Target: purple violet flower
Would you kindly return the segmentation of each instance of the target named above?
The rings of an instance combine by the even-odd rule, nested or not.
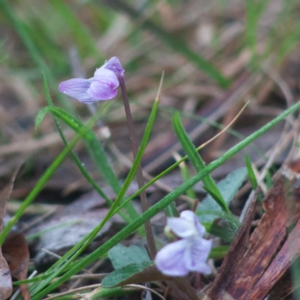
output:
[[[106,62],[103,66],[96,70],[93,77],[89,79],[76,78],[61,82],[59,85],[58,90],[63,93],[84,103],[92,103],[96,101],[103,100],[109,100],[113,98],[117,95],[117,89],[119,86],[119,81],[118,77],[124,77],[124,70],[118,58],[113,56],[109,61]]]
[[[206,274],[211,274],[211,268],[206,262],[212,246],[212,242],[202,238],[205,232],[205,228],[199,222],[195,214],[191,211],[183,211],[178,218],[168,218],[167,222],[167,226],[171,229],[174,234],[182,239],[167,245],[158,252],[155,259],[156,266],[163,274],[171,276],[177,276],[179,277],[187,275],[191,271]]]

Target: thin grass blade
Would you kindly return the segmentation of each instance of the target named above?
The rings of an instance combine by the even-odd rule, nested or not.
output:
[[[172,124],[173,122],[173,128],[178,138],[178,139],[187,155],[197,172],[199,172],[205,168],[205,164],[186,132],[180,119],[179,112],[176,112],[173,117]],[[216,184],[210,174],[209,174],[202,179],[202,181],[204,186],[207,190],[212,192],[215,197],[213,198],[221,208],[224,212],[229,212],[229,209],[225,201]]]

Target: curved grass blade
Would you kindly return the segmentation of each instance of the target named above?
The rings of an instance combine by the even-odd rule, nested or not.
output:
[[[254,171],[252,165],[250,158],[248,154],[246,154],[245,157],[245,161],[248,174],[249,179],[253,190],[255,190],[256,189],[258,185]]]
[[[173,117],[172,124],[173,124],[173,128],[178,138],[178,139],[191,162],[195,168],[198,173],[205,168],[205,164],[200,155],[197,151],[194,145],[189,137],[186,132],[180,119],[179,112],[176,112]],[[215,197],[212,197],[221,208],[225,212],[229,212],[229,209],[225,201],[216,184],[210,174],[209,174],[202,179],[204,187],[210,192],[211,191]]]

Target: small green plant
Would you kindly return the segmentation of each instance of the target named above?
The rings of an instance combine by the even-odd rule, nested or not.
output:
[[[231,241],[239,226],[237,219],[230,213],[229,204],[247,175],[246,167],[235,171],[217,185],[209,174],[242,149],[300,107],[300,103],[295,104],[273,120],[229,150],[219,158],[206,166],[182,125],[179,113],[175,112],[173,119],[174,130],[181,144],[187,155],[161,174],[145,185],[140,183],[139,189],[131,198],[126,198],[126,192],[135,175],[142,176],[140,165],[142,157],[151,133],[158,107],[162,81],[140,146],[133,145],[135,157],[132,167],[123,185],[119,185],[107,161],[105,154],[90,127],[96,122],[98,115],[93,116],[87,123],[83,124],[70,114],[52,105],[46,80],[44,80],[49,106],[41,110],[37,117],[36,123],[38,127],[46,113],[50,113],[56,118],[64,122],[77,133],[76,137],[69,143],[44,174],[0,235],[1,244],[10,230],[68,154],[79,140],[83,139],[94,152],[92,156],[100,168],[107,181],[115,190],[117,194],[116,200],[112,202],[90,177],[85,169],[81,169],[83,174],[107,201],[110,209],[107,215],[91,233],[86,236],[43,274],[32,280],[28,280],[33,300],[41,299],[71,277],[93,262],[109,254],[110,260],[115,261],[115,246],[138,229],[141,235],[147,234],[147,246],[150,251],[150,258],[145,253],[145,259],[139,260],[132,255],[133,262],[119,267],[117,271],[104,280],[103,285],[111,287],[120,284],[145,269],[153,267],[153,260],[155,256],[158,269],[170,276],[184,276],[190,271],[209,273],[210,268],[205,263],[212,246],[211,241],[202,238],[205,230],[221,237],[225,240]],[[126,93],[123,68],[117,58],[113,58],[97,71],[92,79],[72,79],[63,83],[58,87],[61,91],[84,102],[93,102],[113,98],[117,93],[117,88],[120,83],[127,115],[131,139],[135,139],[133,132],[133,125],[130,115],[130,107]],[[161,250],[156,256],[157,246],[150,226],[145,225],[160,211],[173,204],[178,197],[186,192],[196,183],[201,180],[209,196],[196,208],[196,214],[189,211],[180,214],[180,218],[171,217],[168,222],[170,228],[179,240],[174,245],[170,244]],[[131,199],[144,192],[147,187],[187,158],[188,157],[198,172],[150,208],[145,202],[142,215],[138,215],[131,203]],[[97,249],[83,258],[79,256],[92,241],[107,221],[117,212],[129,223],[123,229]],[[217,219],[223,218],[229,226],[223,228],[213,222]],[[220,253],[224,253],[224,249],[216,248],[211,251],[211,257],[218,257]],[[174,260],[177,256],[185,258],[182,263],[174,266]],[[108,78],[115,77],[111,83]],[[104,80],[99,76],[102,71]],[[191,255],[197,251],[196,257]],[[139,228],[144,225],[144,230]],[[199,222],[203,222],[204,228]]]

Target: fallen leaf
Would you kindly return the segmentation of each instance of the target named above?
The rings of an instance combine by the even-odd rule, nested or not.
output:
[[[29,261],[29,256],[30,258],[27,242],[22,232],[14,232],[9,234],[4,243],[2,247],[3,255],[7,262],[11,273],[12,277],[18,280],[25,280],[27,277]],[[21,284],[20,289],[24,300],[30,300],[31,298],[28,288],[26,284]]]
[[[0,299],[2,300],[9,298],[12,293],[12,284],[11,273],[8,265],[5,259],[2,254],[2,250],[0,247]],[[8,185],[1,191],[0,198],[0,233],[3,229],[4,223],[4,218],[6,213],[6,209],[7,203],[10,197],[13,187],[16,176],[19,170],[19,167],[14,173]]]
[[[1,300],[8,299],[12,293],[12,281],[10,271],[7,263],[5,259],[2,255],[2,252],[0,247],[0,298]]]

